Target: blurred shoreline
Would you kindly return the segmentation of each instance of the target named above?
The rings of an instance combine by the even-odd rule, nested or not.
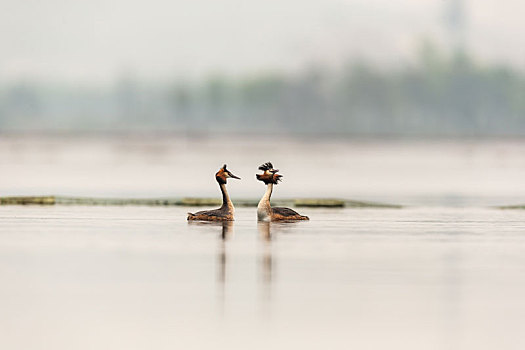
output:
[[[330,132],[307,132],[295,133],[274,131],[270,132],[264,132],[248,131],[244,132],[222,131],[215,131],[185,132],[157,130],[153,131],[141,130],[130,131],[108,130],[48,130],[44,131],[20,130],[0,130],[0,138],[14,139],[19,138],[45,138],[96,139],[132,139],[155,140],[181,139],[192,140],[225,138],[234,139],[289,140],[316,142],[344,141],[349,142],[411,142],[468,141],[473,142],[508,141],[525,142],[525,135],[512,134],[498,135],[489,134],[479,135],[420,134],[407,135],[391,134],[354,134]]]
[[[0,129],[4,132],[29,132],[90,134],[95,133],[117,135],[138,133],[142,135],[171,133],[199,137],[212,134],[225,135],[297,135],[307,137],[410,137],[525,137],[525,104],[522,97],[525,86],[525,73],[510,66],[491,64],[481,64],[463,50],[447,55],[428,42],[422,46],[417,62],[397,68],[387,68],[362,62],[350,62],[344,68],[336,70],[323,66],[314,67],[297,75],[283,73],[265,72],[240,78],[219,74],[200,81],[183,81],[175,79],[162,83],[137,79],[131,74],[115,81],[113,85],[85,87],[68,84],[22,81],[0,87]]]

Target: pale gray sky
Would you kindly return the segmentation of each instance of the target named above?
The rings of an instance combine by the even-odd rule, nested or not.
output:
[[[123,72],[133,72],[139,77],[154,79],[180,76],[191,78],[218,72],[229,74],[253,74],[268,69],[298,70],[314,62],[336,65],[349,58],[361,57],[385,64],[396,64],[412,57],[419,39],[428,36],[443,41],[443,12],[445,0],[151,0],[0,0],[0,80],[7,81],[17,79],[49,79],[72,82],[110,82]],[[520,68],[525,67],[525,30],[521,18],[525,10],[525,2],[521,0],[467,0],[468,12],[468,42],[473,52],[483,60],[510,63]]]

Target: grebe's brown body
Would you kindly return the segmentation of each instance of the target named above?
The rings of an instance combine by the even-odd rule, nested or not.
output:
[[[281,179],[282,175],[277,174],[278,169],[273,169],[273,164],[269,162],[260,166],[259,170],[263,170],[264,174],[256,174],[256,179],[263,182],[267,185],[267,189],[260,201],[257,208],[257,213],[258,221],[286,221],[309,220],[307,216],[302,215],[289,208],[281,207],[271,207],[270,200],[273,189],[273,184],[277,185]]]
[[[222,193],[222,197],[223,203],[221,207],[217,209],[211,210],[201,211],[194,213],[188,213],[187,220],[214,221],[234,221],[234,208],[233,204],[230,199],[226,188],[227,178],[230,178],[241,179],[228,171],[225,164],[215,175],[216,180],[220,187]]]

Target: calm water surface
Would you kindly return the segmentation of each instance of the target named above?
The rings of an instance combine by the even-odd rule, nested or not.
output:
[[[104,207],[30,207],[0,207],[0,322],[0,348],[5,349],[298,349],[524,349],[525,314],[525,211],[504,211],[495,209],[427,207],[400,209],[301,209],[312,221],[287,224],[257,224],[253,208],[237,208],[237,220],[230,225],[186,223],[185,212],[194,208]]]
[[[276,190],[275,196],[291,198],[302,197],[340,197],[349,199],[370,200],[408,205],[467,206],[486,206],[524,203],[525,194],[525,140],[382,140],[324,139],[251,136],[192,138],[180,136],[146,137],[70,137],[4,136],[0,136],[0,195],[29,195],[48,194],[78,196],[159,197],[218,196],[218,189],[213,175],[224,162],[242,181],[230,181],[230,192],[233,198],[259,198],[265,189],[255,178],[258,165],[271,160],[284,176],[283,183]]]
[[[493,205],[525,203],[525,142],[521,140],[323,140],[258,137],[189,138],[185,137],[48,137],[3,135],[0,139],[0,195],[26,195],[53,194],[79,196],[171,197],[220,195],[212,174],[224,163],[243,180],[228,182],[231,198],[259,198],[265,188],[253,178],[258,165],[269,160],[284,173],[284,182],[275,188],[275,197],[334,197],[379,201],[409,205],[403,209],[301,209],[312,221],[289,224],[257,224],[254,208],[237,208],[236,221],[230,225],[186,223],[186,213],[200,208],[126,207],[0,207],[0,349],[98,349],[418,349],[525,349],[525,211],[489,209]]]

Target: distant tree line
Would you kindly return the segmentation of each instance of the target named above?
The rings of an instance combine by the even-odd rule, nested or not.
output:
[[[170,84],[150,84],[130,79],[123,79],[110,88],[76,87],[25,82],[0,88],[0,131],[18,130],[167,131],[190,132],[265,132],[373,135],[525,135],[525,74],[510,67],[479,65],[467,55],[459,53],[448,58],[442,55],[430,45],[425,45],[416,63],[400,68],[384,69],[364,63],[354,63],[337,72],[322,68],[315,68],[299,75],[267,74],[239,79],[217,76],[199,83],[177,82]]]

